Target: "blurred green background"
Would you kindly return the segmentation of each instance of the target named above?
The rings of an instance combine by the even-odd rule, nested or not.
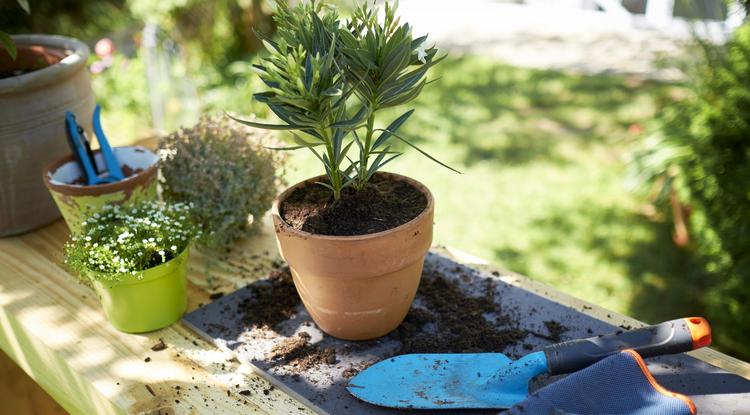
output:
[[[728,280],[746,288],[748,272],[732,265],[715,265],[699,239],[673,241],[675,229],[674,205],[686,211],[702,209],[688,180],[675,179],[693,165],[694,159],[653,158],[655,154],[689,143],[653,139],[655,133],[685,139],[692,133],[678,129],[683,123],[663,115],[676,112],[688,117],[701,111],[696,102],[696,85],[711,88],[692,79],[676,83],[650,81],[637,76],[589,75],[508,66],[489,57],[464,54],[451,56],[430,73],[436,79],[412,106],[418,110],[402,131],[435,157],[463,172],[462,176],[441,168],[412,150],[388,168],[426,183],[436,197],[435,242],[463,250],[576,296],[648,322],[700,314],[719,322],[719,348],[748,360],[750,351],[742,345],[749,328],[744,319],[750,295],[742,293],[729,309],[715,306],[732,295],[710,291]],[[109,62],[93,55],[90,62],[96,96],[104,111],[104,125],[109,137],[121,145],[148,136],[195,123],[201,113],[226,111],[267,117],[264,107],[253,102],[250,96],[262,87],[249,67],[260,47],[250,27],[270,34],[273,30],[270,5],[256,0],[220,0],[209,2],[190,0],[101,0],[95,1],[31,0],[32,15],[26,15],[13,1],[0,5],[0,27],[11,33],[36,32],[61,34],[80,38],[93,47],[103,36],[113,40],[117,51]],[[290,153],[287,181],[291,183],[323,172],[311,153]],[[742,156],[712,168],[732,170],[732,163],[747,163],[748,124],[731,122],[744,138],[733,148]],[[739,97],[733,105],[747,105],[748,82],[745,77],[733,85]],[[709,212],[691,235],[702,236],[720,210]],[[694,68],[704,59],[698,52],[686,62]],[[352,3],[338,1],[344,15]],[[744,239],[738,239],[732,249],[742,251]],[[735,178],[747,189],[749,176]],[[154,99],[163,113],[151,113]],[[673,184],[680,199],[669,199]],[[706,80],[711,74],[699,73],[692,75]],[[149,39],[157,42],[149,55]],[[738,196],[746,204],[750,193]],[[157,28],[150,38],[148,27]],[[719,243],[720,254],[728,247]],[[723,152],[720,142],[713,150]],[[735,224],[745,232],[744,222]]]

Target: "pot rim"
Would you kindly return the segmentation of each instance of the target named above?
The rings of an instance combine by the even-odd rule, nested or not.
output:
[[[379,232],[357,235],[348,235],[344,236],[336,235],[328,235],[318,234],[296,229],[287,223],[280,214],[279,209],[281,203],[295,190],[306,185],[311,184],[322,179],[325,175],[316,176],[302,181],[286,189],[274,199],[271,212],[285,230],[295,236],[306,238],[313,238],[334,241],[358,241],[383,237],[418,226],[420,222],[432,212],[434,208],[434,198],[428,187],[416,180],[410,177],[396,173],[388,172],[378,172],[378,174],[382,174],[393,177],[407,182],[421,192],[427,199],[427,204],[421,213],[409,221],[396,227]]]
[[[0,95],[32,90],[68,77],[84,67],[90,54],[88,46],[79,40],[74,38],[56,35],[31,34],[11,35],[11,37],[18,45],[41,46],[53,49],[71,52],[59,62],[38,70],[0,80]]]
[[[115,192],[134,187],[144,181],[150,176],[156,173],[161,161],[157,154],[145,147],[141,146],[123,146],[117,148],[127,148],[142,149],[156,156],[157,160],[147,168],[140,172],[134,174],[117,182],[92,185],[86,185],[56,184],[51,182],[51,173],[58,169],[68,162],[74,161],[75,157],[71,154],[61,157],[48,165],[42,172],[42,176],[45,186],[49,189],[62,194],[78,196],[98,196]],[[102,151],[99,148],[93,151],[96,155]]]

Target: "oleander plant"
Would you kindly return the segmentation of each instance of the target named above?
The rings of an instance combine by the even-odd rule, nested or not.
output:
[[[272,212],[279,251],[299,282],[299,294],[321,330],[339,339],[364,340],[386,335],[401,323],[416,292],[425,256],[431,244],[434,208],[432,195],[424,185],[409,177],[383,171],[384,167],[402,155],[403,146],[411,147],[447,168],[398,132],[415,112],[410,108],[392,119],[381,116],[392,112],[386,110],[412,102],[430,82],[427,78],[428,71],[443,59],[434,46],[429,46],[426,36],[414,37],[411,25],[401,22],[395,7],[386,2],[382,13],[369,1],[356,9],[351,18],[342,22],[335,9],[321,1],[299,1],[294,8],[279,0],[276,15],[277,35],[262,40],[268,52],[254,67],[267,90],[253,94],[256,100],[266,105],[282,122],[274,123],[232,118],[250,127],[289,132],[295,144],[278,150],[308,149],[321,162],[325,174],[296,184],[280,194]]]
[[[82,230],[80,234],[72,236],[65,246],[65,264],[87,283],[96,280],[110,282],[119,282],[142,278],[144,271],[166,263],[185,251],[193,239],[200,235],[200,230],[193,223],[190,217],[190,206],[182,203],[172,204],[149,201],[126,207],[115,205],[108,205],[82,222]]]
[[[318,1],[302,2],[293,8],[281,0],[275,17],[277,24],[277,38],[263,40],[269,55],[253,66],[269,90],[254,94],[255,99],[263,103],[282,120],[284,124],[271,124],[233,118],[238,122],[262,129],[291,131],[296,145],[280,149],[291,150],[305,148],[312,152],[324,166],[327,182],[319,184],[330,189],[335,200],[340,200],[344,188],[351,186],[362,190],[376,172],[402,154],[392,144],[393,139],[402,142],[448,168],[396,132],[410,117],[415,109],[408,110],[393,120],[384,128],[376,128],[377,115],[383,109],[412,102],[429,82],[426,78],[427,71],[446,56],[437,57],[437,48],[427,46],[427,36],[413,38],[412,27],[407,23],[401,24],[394,7],[386,3],[382,21],[378,17],[378,9],[368,2],[359,7],[346,23],[342,23],[334,8]],[[353,147],[359,152],[351,155]]]

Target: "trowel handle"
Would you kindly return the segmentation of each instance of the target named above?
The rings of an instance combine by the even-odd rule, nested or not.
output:
[[[582,369],[608,356],[626,349],[633,349],[645,358],[655,356],[680,353],[711,345],[711,331],[709,323],[703,317],[688,317],[669,321],[647,327],[584,339],[569,341],[547,346],[544,350],[547,359],[548,371],[552,375],[556,374],[569,373]]]

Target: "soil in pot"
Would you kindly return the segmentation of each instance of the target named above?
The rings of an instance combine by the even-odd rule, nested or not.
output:
[[[418,216],[427,206],[427,199],[421,191],[405,181],[394,179],[390,176],[375,174],[366,187],[358,192],[351,186],[344,189],[340,200],[334,201],[330,190],[321,185],[310,183],[295,190],[284,200],[279,209],[282,219],[295,229],[321,235],[349,236],[354,235],[361,235],[379,232],[394,228],[408,222]]]
[[[123,179],[130,177],[143,171],[144,169],[139,167],[135,169],[127,164],[121,164],[121,170],[123,174]],[[77,185],[87,185],[85,178],[82,176],[78,176],[77,178],[66,184]]]
[[[14,61],[4,49],[0,50],[0,79],[8,78],[21,75],[45,68],[59,62],[66,56],[64,51],[46,47],[41,45],[29,46],[23,45],[18,47],[16,59]]]

